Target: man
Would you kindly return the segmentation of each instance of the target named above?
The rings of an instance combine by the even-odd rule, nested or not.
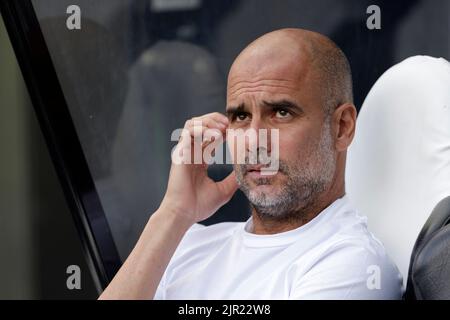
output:
[[[159,208],[151,217],[133,251],[100,298],[107,299],[396,299],[401,297],[401,276],[386,254],[381,244],[367,230],[365,218],[358,215],[345,194],[344,173],[347,149],[354,136],[356,116],[352,95],[351,73],[346,57],[332,41],[318,33],[297,29],[283,29],[266,34],[252,43],[236,58],[229,72],[227,90],[227,117],[219,113],[213,113],[189,120],[184,124],[190,135],[182,137],[178,145],[181,150],[190,145],[197,135],[194,123],[201,120],[202,130],[215,129],[225,134],[227,128],[248,130],[277,129],[279,133],[279,169],[274,175],[262,175],[262,164],[236,163],[233,172],[221,182],[215,182],[208,178],[205,164],[172,164],[166,194]],[[209,217],[231,198],[239,186],[251,203],[252,216],[246,223],[221,223],[206,227],[195,223]],[[230,151],[234,160],[242,151],[232,147]],[[251,149],[251,141],[246,140],[246,149]]]

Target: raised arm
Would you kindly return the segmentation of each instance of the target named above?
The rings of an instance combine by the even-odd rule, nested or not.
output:
[[[169,262],[185,233],[194,223],[204,220],[213,214],[223,205],[230,200],[237,188],[234,172],[220,182],[215,182],[207,176],[207,164],[203,163],[197,164],[176,163],[172,161],[167,190],[164,198],[159,208],[150,218],[136,245],[124,263],[111,282],[98,299],[152,299],[159,283]],[[182,136],[174,152],[181,155],[194,150],[194,139],[199,136],[203,136],[203,132],[207,129],[217,129],[224,137],[228,123],[228,119],[220,113],[212,113],[204,116],[192,119],[186,122],[184,129],[186,134]],[[202,122],[203,127],[194,129],[194,123],[198,124],[198,120]],[[202,150],[208,145],[203,144]]]

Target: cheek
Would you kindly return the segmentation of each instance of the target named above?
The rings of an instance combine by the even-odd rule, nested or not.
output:
[[[279,139],[279,152],[280,160],[289,162],[294,163],[299,160],[305,158],[309,152],[310,148],[309,141],[312,139],[304,133],[297,132],[293,133],[291,132],[285,134],[281,132]]]
[[[302,143],[298,139],[294,139],[290,137],[282,138],[280,136],[279,145],[279,152],[280,160],[284,160],[290,162],[295,161],[296,157],[297,159],[300,153],[301,155],[301,149],[303,148]]]

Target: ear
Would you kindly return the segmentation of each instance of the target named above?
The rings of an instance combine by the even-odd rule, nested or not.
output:
[[[347,150],[353,139],[355,133],[356,119],[357,113],[356,109],[354,105],[350,103],[345,103],[336,108],[333,114],[333,119],[335,138],[335,146],[337,151],[340,152]]]

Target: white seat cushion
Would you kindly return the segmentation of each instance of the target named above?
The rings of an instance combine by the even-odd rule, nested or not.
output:
[[[425,56],[416,56],[407,59],[386,71],[375,84],[369,93],[358,115],[355,138],[349,149],[346,171],[346,189],[351,199],[362,214],[367,215],[369,228],[384,244],[390,256],[396,263],[403,275],[407,280],[409,261],[414,243],[422,227],[435,205],[443,198],[450,195],[450,63],[444,59]]]

